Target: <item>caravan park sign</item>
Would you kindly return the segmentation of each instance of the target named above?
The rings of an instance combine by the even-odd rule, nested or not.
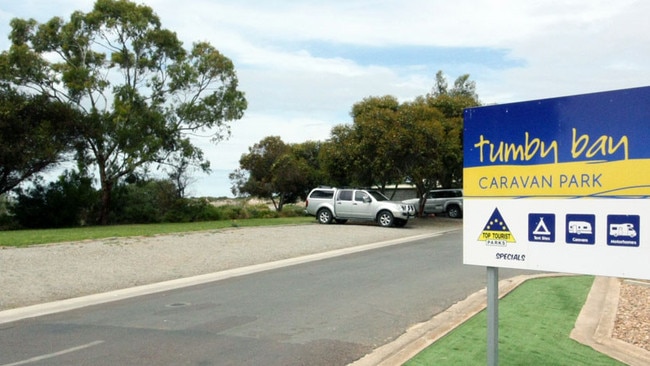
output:
[[[638,88],[466,109],[464,119],[464,264],[646,279],[650,279],[650,87]]]

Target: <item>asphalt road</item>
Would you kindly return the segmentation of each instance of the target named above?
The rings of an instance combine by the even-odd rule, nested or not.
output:
[[[446,235],[324,260],[224,280],[202,285],[151,295],[0,325],[0,366],[18,365],[346,365],[396,338],[412,325],[428,319],[485,286],[485,268],[462,265],[462,232],[458,231]],[[501,270],[501,278],[517,275],[522,271]]]

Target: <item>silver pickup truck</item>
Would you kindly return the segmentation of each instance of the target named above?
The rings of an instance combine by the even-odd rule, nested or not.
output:
[[[341,189],[329,188],[316,188],[311,191],[306,201],[305,213],[316,217],[319,223],[328,224],[333,221],[337,223],[346,223],[349,219],[362,220],[371,220],[384,227],[401,227],[405,226],[409,218],[415,216],[415,209],[413,205],[395,201],[391,201],[379,191],[362,189]]]
[[[423,212],[425,214],[437,214],[446,213],[451,218],[461,218],[463,214],[463,189],[437,189],[435,190],[431,190],[420,199],[417,198],[401,201],[406,204],[411,204],[417,207],[424,201]]]

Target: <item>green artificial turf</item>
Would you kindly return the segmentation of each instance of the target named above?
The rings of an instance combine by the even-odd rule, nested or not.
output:
[[[617,361],[569,338],[570,333],[589,292],[593,281],[592,276],[558,277],[534,279],[526,282],[499,301],[499,342],[498,359],[500,365],[624,365]],[[452,332],[436,342],[405,364],[409,366],[452,365],[487,365],[487,327],[486,312],[483,311],[470,319]]]

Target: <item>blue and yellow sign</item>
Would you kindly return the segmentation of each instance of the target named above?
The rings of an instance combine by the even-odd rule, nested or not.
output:
[[[470,264],[581,273],[650,279],[650,267],[646,264],[650,255],[650,240],[641,235],[643,227],[650,228],[650,107],[650,87],[637,88],[466,109],[464,116],[464,209],[465,225],[464,262]]]
[[[650,87],[640,88],[469,109],[465,110],[464,151],[464,171],[465,195],[481,197],[554,197],[572,198],[581,197],[637,197],[650,196],[650,99]]]

